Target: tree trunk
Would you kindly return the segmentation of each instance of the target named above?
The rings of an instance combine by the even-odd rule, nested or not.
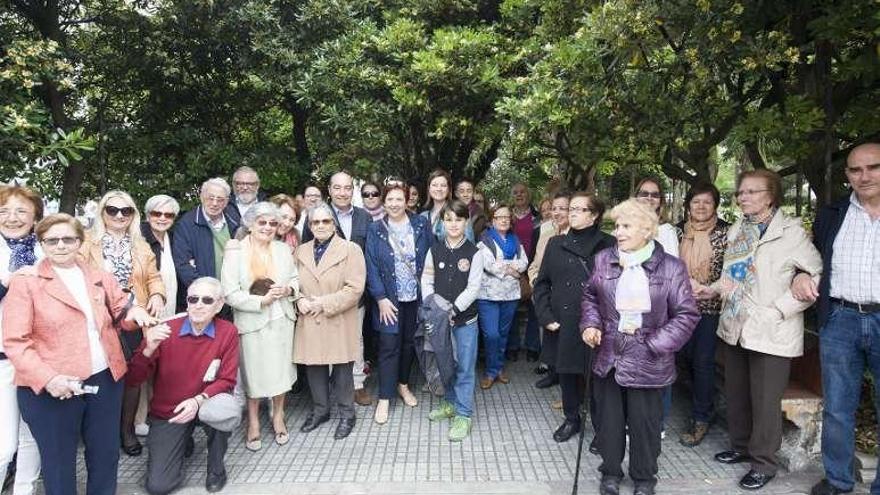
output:
[[[307,166],[311,165],[311,155],[308,143],[307,134],[307,121],[309,116],[308,111],[292,98],[288,98],[288,108],[292,117],[293,123],[293,135],[292,135],[295,151],[295,155],[300,166]]]

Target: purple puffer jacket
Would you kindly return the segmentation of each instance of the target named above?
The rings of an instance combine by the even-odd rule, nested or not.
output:
[[[642,265],[648,277],[651,297],[651,312],[643,314],[643,327],[637,330],[634,335],[627,335],[618,331],[619,314],[615,308],[615,292],[622,270],[620,265],[617,247],[605,249],[596,255],[594,271],[584,291],[580,328],[596,327],[602,330],[602,337],[593,364],[593,372],[605,378],[612,369],[616,369],[615,380],[621,386],[639,388],[660,388],[672,384],[675,379],[675,354],[689,339],[700,317],[692,292],[686,267],[682,261],[665,253],[659,243],[655,243],[655,249],[650,258]]]

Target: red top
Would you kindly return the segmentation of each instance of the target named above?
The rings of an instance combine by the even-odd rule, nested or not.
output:
[[[520,218],[519,218],[513,213],[512,230],[516,235],[523,247],[528,257],[529,261],[534,257],[534,246],[532,245],[533,237],[533,231],[535,227],[533,214],[530,213]]]
[[[143,355],[144,341],[129,363],[129,372],[126,378],[127,386],[137,386],[153,376],[153,395],[150,405],[150,414],[159,419],[169,419],[175,415],[174,408],[184,400],[205,392],[209,397],[221,393],[231,393],[236,383],[239,357],[238,333],[233,324],[218,318],[214,319],[214,337],[210,336],[208,331],[198,336],[187,333],[181,336],[181,330],[188,318],[184,317],[167,322],[171,330],[170,336],[160,344],[149,358]],[[204,382],[211,361],[219,358],[220,364],[213,381]]]

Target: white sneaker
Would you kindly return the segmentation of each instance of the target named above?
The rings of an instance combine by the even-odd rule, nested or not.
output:
[[[416,397],[412,393],[409,389],[407,385],[398,384],[398,390],[399,394],[405,404],[410,407],[414,407],[418,405],[418,401]]]
[[[374,420],[376,423],[381,425],[387,423],[388,419],[390,401],[386,399],[384,400],[380,399],[377,404],[374,416]]]
[[[148,424],[136,424],[134,427],[135,433],[137,436],[144,437],[148,436],[150,428]]]

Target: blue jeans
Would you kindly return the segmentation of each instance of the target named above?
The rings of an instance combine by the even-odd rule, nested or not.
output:
[[[454,386],[446,389],[445,399],[453,404],[456,415],[470,418],[473,413],[473,408],[475,384],[475,372],[478,334],[476,321],[472,323],[456,327],[452,330],[455,347],[456,369],[456,375]]]
[[[875,410],[880,412],[880,313],[864,314],[832,303],[828,320],[820,332],[820,351],[824,398],[822,445],[823,462],[827,478],[831,484],[842,490],[849,490],[853,488],[855,413],[858,407],[864,371],[867,365],[874,377],[874,390]],[[871,494],[880,494],[880,468],[871,488]]]
[[[709,423],[714,413],[715,369],[715,359],[717,344],[716,332],[719,321],[719,315],[709,314],[703,314],[696,327],[691,337],[681,352],[687,363],[687,369],[691,371],[692,379],[693,408],[692,417],[695,421]]]
[[[479,320],[483,335],[485,348],[485,375],[493,379],[500,374],[505,362],[505,351],[519,301],[493,301],[479,299],[478,304]]]
[[[541,331],[532,302],[529,301],[525,303],[528,310],[528,316],[525,330],[524,343],[521,345],[528,351],[540,352],[541,348]],[[515,320],[512,325],[506,348],[509,351],[519,351],[521,347],[520,338],[519,326]]]

